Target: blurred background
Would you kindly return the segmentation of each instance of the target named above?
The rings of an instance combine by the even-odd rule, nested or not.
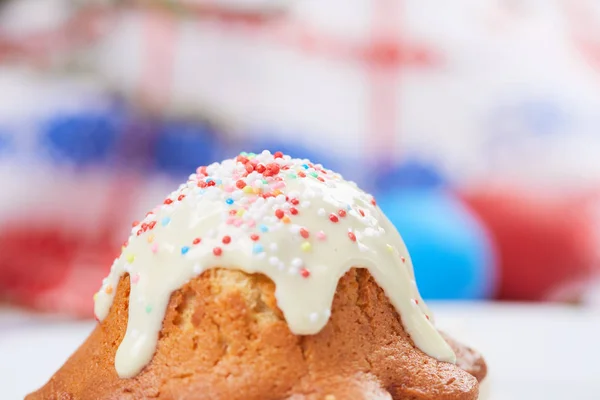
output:
[[[405,239],[412,255],[421,292],[428,299],[560,302],[600,307],[599,262],[600,208],[600,3],[593,0],[457,0],[450,3],[430,0],[169,0],[142,1],[92,0],[2,0],[0,10],[0,303],[78,317],[92,316],[91,299],[130,230],[130,224],[199,166],[237,155],[241,151],[277,150],[323,163],[373,193]]]

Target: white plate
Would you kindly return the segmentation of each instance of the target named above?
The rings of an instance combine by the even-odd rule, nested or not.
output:
[[[600,312],[565,307],[482,304],[446,304],[432,304],[439,326],[485,354],[490,370],[491,400],[560,400],[568,399],[589,400],[600,398],[599,364],[600,356]],[[9,330],[5,326],[0,333],[0,384],[3,400],[22,399],[25,394],[44,384],[51,375],[82,342],[94,326],[92,322],[78,323],[55,323],[28,318],[26,326],[14,327]]]

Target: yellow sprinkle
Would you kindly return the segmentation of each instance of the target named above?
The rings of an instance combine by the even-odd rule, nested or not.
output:
[[[122,246],[121,249],[122,253],[124,251],[126,247],[124,246]]]
[[[394,250],[393,246],[392,246],[388,244],[387,243],[386,247],[389,252],[393,252]]]
[[[309,242],[304,242],[303,244],[302,242],[301,249],[306,252],[307,252],[311,250],[312,246]]]
[[[245,211],[244,209],[239,209],[236,214],[236,215],[240,217],[244,215]]]
[[[253,191],[255,194],[260,194],[262,190],[260,189],[262,188],[254,188]]]
[[[109,285],[105,288],[105,292],[110,295],[113,291],[113,289],[111,285]]]
[[[273,195],[276,196],[277,196],[283,193],[278,189],[276,189],[273,191]]]
[[[155,235],[151,234],[147,237],[147,242],[150,243],[152,243],[154,240],[154,236]]]
[[[288,223],[292,222],[291,221],[289,217],[288,216],[284,216],[282,219],[282,222],[287,224]]]
[[[250,186],[246,186],[243,188],[243,192],[247,194],[252,193],[253,193],[253,188]]]
[[[95,293],[93,296],[93,300],[96,301],[98,296],[98,293]]]
[[[126,259],[128,263],[133,263],[135,259],[135,256],[131,254],[129,255],[127,255]]]

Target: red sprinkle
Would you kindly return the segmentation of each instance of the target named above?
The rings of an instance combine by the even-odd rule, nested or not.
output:
[[[231,216],[235,216],[237,214],[237,210],[233,209],[229,211],[229,215]]]
[[[337,216],[333,213],[331,214],[330,214],[329,218],[331,222],[337,223],[339,220]]]
[[[216,184],[217,183],[213,180],[211,180],[207,182],[207,186],[215,186]]]
[[[193,244],[196,245],[200,243],[201,242],[201,238],[196,238],[193,240]]]
[[[143,232],[143,230],[141,229],[137,231],[137,236],[140,236]]]
[[[343,218],[344,217],[346,216],[346,211],[342,209],[341,208],[338,212],[338,215]]]
[[[129,243],[128,240],[124,242],[122,246],[125,247],[127,247]]]
[[[375,205],[377,204],[375,198],[373,197],[371,201],[371,203],[373,206],[377,206]]]
[[[292,215],[296,215],[298,214],[298,210],[296,208],[292,207],[291,209],[290,207],[290,212]]]
[[[354,242],[356,241],[356,237],[354,233],[350,231],[348,233],[348,237]]]
[[[265,172],[267,168],[262,164],[258,164],[256,168],[256,171],[261,174]]]
[[[213,254],[216,256],[220,256],[222,253],[222,249],[220,247],[217,247],[213,248]]]
[[[250,173],[254,171],[254,166],[250,163],[249,162],[245,164],[245,168],[248,173]]]
[[[240,162],[244,164],[245,164],[249,161],[248,158],[241,155],[239,155],[236,157],[236,161]]]
[[[405,258],[403,257],[401,257],[401,260],[404,264],[405,262]]]
[[[427,314],[426,316],[427,320],[430,320],[430,318]]]
[[[297,205],[299,204],[299,200],[295,198],[290,201],[292,203],[290,204]]]
[[[361,209],[359,209],[359,213],[360,213],[363,218],[365,215],[364,211]]]
[[[415,304],[419,304],[419,303],[418,299],[415,299]]]
[[[301,268],[303,269],[300,269],[300,273],[303,278],[308,278],[310,275],[310,271],[305,268]]]
[[[274,158],[283,158],[283,153],[279,151],[278,151],[274,153]]]
[[[178,198],[178,200],[181,201],[185,198],[185,195],[181,194],[183,195],[179,195]]]
[[[225,244],[229,244],[231,241],[231,237],[226,235],[222,238],[222,242]]]
[[[308,230],[304,228],[301,228],[299,232],[302,237],[306,239],[310,236],[308,235],[310,235]]]
[[[259,235],[254,233],[255,234],[251,234],[250,236],[251,240],[256,241],[258,241],[260,237]]]
[[[304,172],[300,171],[299,173],[298,171],[298,176],[303,178],[307,176],[306,175]]]
[[[164,202],[164,204],[169,205],[173,203],[173,201],[171,199],[167,198]]]
[[[320,177],[317,177],[317,181],[318,180],[322,182],[326,182],[325,181],[322,177],[318,176]]]
[[[280,168],[278,164],[274,163],[271,163],[266,166],[267,169],[264,174],[266,176],[273,176],[278,174],[280,170]]]
[[[157,222],[156,221],[152,221],[151,223],[150,221],[149,228],[152,229],[155,227],[155,226]]]
[[[283,210],[279,209],[278,208],[275,212],[275,214],[278,219],[282,219],[284,217],[284,213]]]
[[[236,183],[236,187],[239,189],[242,189],[246,186],[246,182],[242,180],[238,180]]]
[[[208,184],[204,181],[198,181],[197,186],[201,188],[205,188],[207,185]]]
[[[134,227],[138,226],[140,222],[139,221],[135,221],[132,223],[132,227]]]

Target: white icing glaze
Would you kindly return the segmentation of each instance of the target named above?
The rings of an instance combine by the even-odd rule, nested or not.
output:
[[[130,277],[129,319],[125,336],[117,351],[115,363],[119,376],[125,378],[136,376],[152,358],[171,294],[191,279],[209,268],[218,267],[239,269],[248,273],[263,273],[275,282],[277,303],[293,333],[301,335],[316,334],[326,325],[338,281],[350,267],[366,267],[402,317],[403,325],[417,346],[425,353],[441,361],[455,362],[455,354],[433,325],[430,312],[419,295],[409,254],[398,232],[377,206],[373,198],[339,175],[306,161],[264,152],[256,156],[251,155],[202,168],[133,229],[132,235],[95,298],[95,314],[100,321],[108,315],[120,277],[127,272]]]

